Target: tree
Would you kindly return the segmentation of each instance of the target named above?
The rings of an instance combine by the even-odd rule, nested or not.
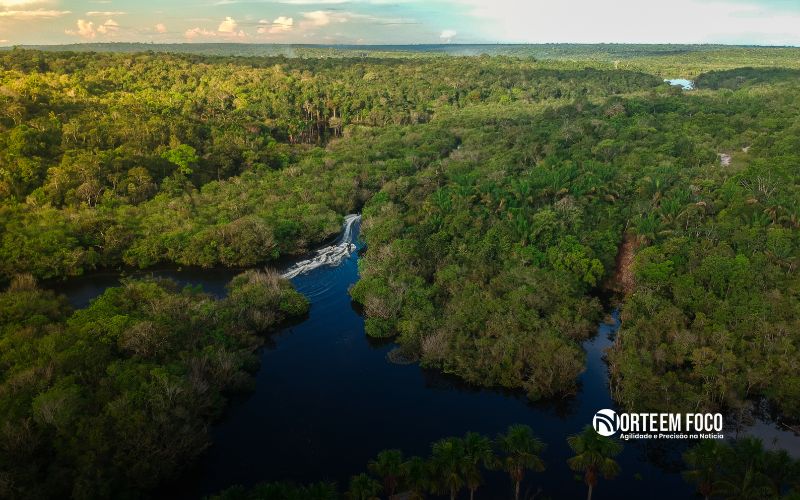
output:
[[[395,449],[381,451],[377,456],[377,458],[368,464],[368,469],[373,473],[379,476],[383,479],[385,493],[387,493],[390,497],[394,495],[396,491],[401,477],[403,473],[403,460],[402,451]]]
[[[753,500],[766,498],[770,496],[772,492],[769,479],[765,472],[765,454],[761,441],[751,437],[736,440],[724,455],[721,477],[719,481],[716,493],[728,499],[743,500]]]
[[[379,500],[378,496],[382,488],[380,482],[379,482],[365,473],[362,473],[351,478],[347,494],[347,498],[351,500]]]
[[[185,144],[181,144],[167,151],[162,154],[162,158],[177,166],[179,173],[187,176],[193,173],[191,166],[197,163],[199,159],[194,148],[191,146]]]
[[[131,203],[136,204],[146,199],[155,190],[155,186],[149,173],[144,167],[135,167],[128,170],[126,179],[124,183],[125,187],[125,191],[129,197]]]
[[[481,466],[490,469],[495,467],[497,460],[493,450],[491,440],[487,437],[474,432],[468,432],[463,439],[465,451],[465,468],[464,473],[466,484],[470,492],[470,499],[474,499],[474,494],[478,487],[482,484],[483,480],[481,472]]]
[[[683,472],[683,477],[688,481],[696,484],[698,493],[707,499],[712,496],[717,485],[719,469],[725,449],[716,441],[712,440],[704,440],[697,445],[686,452],[683,456],[684,461],[690,468]]]
[[[684,460],[689,467],[683,474],[687,480],[697,483],[699,493],[706,498],[718,496],[723,498],[744,500],[766,498],[779,498],[784,494],[786,489],[796,488],[797,474],[800,462],[794,461],[785,450],[765,451],[761,441],[748,436],[730,443],[709,440],[700,442],[684,454]]]
[[[568,464],[572,470],[584,473],[584,480],[588,487],[587,500],[591,500],[593,491],[597,484],[599,474],[608,479],[615,477],[620,471],[619,465],[614,459],[622,450],[623,446],[611,438],[599,435],[591,426],[587,426],[580,434],[573,435],[567,438],[567,442],[576,455],[568,460]]]
[[[433,474],[435,490],[441,493],[449,492],[451,500],[454,500],[459,491],[463,488],[465,482],[463,473],[465,464],[465,451],[463,441],[455,437],[450,437],[437,441],[432,445],[431,468]]]
[[[496,442],[501,454],[500,461],[504,470],[508,473],[514,485],[515,499],[519,500],[520,486],[526,470],[541,472],[545,469],[545,464],[539,455],[544,451],[545,445],[534,435],[532,430],[528,425],[516,424],[510,426],[505,434],[498,435]]]
[[[430,476],[429,465],[425,460],[417,456],[412,457],[403,464],[403,476],[406,486],[409,491],[409,500],[420,500],[424,498],[424,494],[430,488]]]
[[[800,481],[796,474],[800,472],[798,469],[799,462],[795,463],[785,450],[773,450],[765,453],[764,460],[764,470],[773,496],[777,497],[781,496],[784,484],[788,483],[794,478],[795,481]]]

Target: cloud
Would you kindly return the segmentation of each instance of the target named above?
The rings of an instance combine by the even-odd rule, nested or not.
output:
[[[280,16],[270,23],[267,19],[263,19],[259,21],[259,26],[257,30],[258,34],[275,34],[284,33],[292,30],[294,24],[294,20],[292,17]]]
[[[269,3],[289,5],[332,5],[349,3],[353,0],[218,0],[212,5],[221,6],[248,3]],[[383,3],[380,1],[368,1],[365,3]]]
[[[70,14],[72,11],[47,10],[43,9],[36,10],[12,10],[0,11],[0,18],[7,18],[15,20],[50,19],[61,17]]]
[[[109,18],[104,23],[97,25],[91,21],[80,19],[76,22],[76,29],[66,29],[65,33],[69,35],[76,36],[89,40],[94,39],[99,35],[112,35],[120,30],[120,25],[114,20]]]
[[[0,0],[0,20],[7,19],[18,21],[23,21],[41,19],[52,19],[71,14],[70,10],[57,10],[52,8],[51,4],[57,3],[53,0]]]
[[[112,19],[108,19],[108,20],[97,28],[97,32],[101,34],[109,34],[115,32],[119,29],[119,24]]]
[[[277,25],[283,27],[287,27],[291,28],[292,27],[294,23],[293,18],[284,16],[280,16],[274,20],[272,24]]]
[[[238,23],[233,17],[227,16],[219,25],[217,29],[217,34],[224,37],[229,38],[233,37],[236,38],[244,38],[248,35],[242,30],[238,29]]]
[[[334,22],[342,23],[347,22],[349,18],[353,17],[353,15],[349,13],[345,13],[330,11],[317,10],[317,11],[306,12],[302,13],[304,19],[301,23],[301,27],[319,27],[326,26]]]
[[[442,31],[439,38],[448,42],[457,35],[457,31],[450,29],[446,29]]]
[[[327,12],[323,11],[315,11],[303,13],[303,16],[307,25],[314,26],[324,26],[330,24],[330,16]]]
[[[94,23],[90,21],[79,19],[76,24],[77,24],[77,30],[65,30],[65,33],[69,35],[78,36],[87,39],[92,39],[96,37],[97,33]]]
[[[228,16],[221,22],[219,26],[217,31],[221,33],[235,33],[238,25],[236,21],[231,17]]]
[[[88,16],[106,17],[115,16],[125,15],[128,13],[121,11],[90,11],[85,13]]]
[[[121,27],[119,23],[113,19],[110,18],[101,23],[98,23],[84,19],[79,19],[76,23],[76,29],[65,29],[64,32],[69,35],[80,37],[88,40],[92,40],[99,37],[104,37],[108,38],[124,32],[128,34],[139,31],[128,28]]]
[[[291,5],[311,5],[334,4],[340,4],[347,3],[351,0],[278,0],[274,3],[279,3]]]
[[[220,37],[229,38],[246,38],[247,34],[243,30],[235,31],[238,26],[235,20],[229,17],[226,17],[219,26],[217,31],[208,30],[204,28],[198,27],[187,29],[184,33],[184,37],[190,40],[193,40],[203,38],[216,38]]]
[[[216,37],[216,32],[203,29],[204,28],[196,27],[195,28],[187,29],[184,34],[185,38],[192,40],[201,37]]]
[[[156,32],[162,34],[167,32],[167,29],[164,23],[159,23],[155,25],[154,28]]]
[[[44,3],[40,0],[0,0],[0,7],[8,9],[23,7],[31,5]]]

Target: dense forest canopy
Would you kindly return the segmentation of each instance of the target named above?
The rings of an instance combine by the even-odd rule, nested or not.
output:
[[[393,127],[428,122],[438,110],[467,108],[481,103],[516,104],[606,96],[659,86],[659,79],[638,72],[552,69],[510,59],[451,59],[426,61],[257,58],[252,60],[204,59],[195,56],[143,54],[55,54],[15,50],[0,56],[3,73],[0,185],[5,223],[0,248],[0,275],[8,277],[22,268],[44,278],[75,275],[96,267],[125,264],[145,267],[164,260],[182,264],[247,266],[287,253],[300,253],[338,228],[338,215],[356,209],[389,178],[418,169],[457,146],[454,134],[437,130],[433,138]],[[346,133],[353,137],[325,151],[319,147]]]
[[[448,158],[413,175],[389,182],[365,207],[365,234],[369,249],[353,296],[366,305],[368,334],[397,336],[401,345],[425,364],[441,367],[475,382],[524,388],[533,397],[572,390],[583,353],[575,341],[589,334],[601,309],[592,292],[614,272],[618,246],[627,237],[639,250],[634,264],[635,284],[625,304],[623,326],[610,360],[618,399],[630,407],[692,410],[738,406],[756,395],[766,395],[790,415],[799,416],[800,384],[797,368],[800,315],[798,299],[798,130],[797,82],[766,89],[685,95],[660,92],[552,107],[474,108],[442,116],[425,127],[459,130],[462,144]],[[717,153],[734,155],[731,164],[721,162]]]
[[[2,447],[0,454],[0,495],[6,498],[116,498],[141,494],[171,477],[209,446],[209,424],[222,411],[226,394],[247,388],[251,381],[247,373],[258,365],[253,353],[261,342],[260,334],[287,318],[304,314],[308,301],[276,275],[249,271],[231,280],[228,297],[219,301],[191,288],[180,290],[171,281],[127,281],[120,287],[109,289],[86,309],[72,311],[63,298],[39,287],[30,275],[19,275],[0,296],[0,388],[0,404]]]
[[[0,497],[139,495],[151,489],[208,446],[207,427],[224,405],[225,394],[246,385],[260,334],[306,309],[306,301],[275,275],[251,271],[231,282],[229,296],[221,300],[162,281],[130,281],[74,312],[62,298],[36,284],[37,279],[63,279],[100,269],[173,263],[178,265],[251,267],[305,252],[337,232],[344,214],[361,211],[367,248],[352,297],[364,306],[368,335],[394,339],[402,356],[478,384],[520,389],[533,399],[572,394],[584,365],[581,345],[602,315],[601,290],[621,292],[623,324],[609,358],[615,399],[626,408],[651,411],[746,411],[755,399],[764,399],[790,421],[800,418],[800,49],[656,46],[549,46],[498,48],[494,56],[465,57],[445,50],[379,52],[371,48],[283,47],[299,53],[262,55],[260,47],[197,46],[192,54],[149,52],[119,44],[116,53],[60,52],[17,49],[0,52],[0,282],[0,418]],[[662,82],[664,76],[695,77],[696,90],[684,91]]]

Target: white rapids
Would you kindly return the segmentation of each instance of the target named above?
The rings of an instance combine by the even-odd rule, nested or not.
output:
[[[361,215],[355,214],[351,214],[344,217],[343,231],[337,243],[320,249],[316,251],[314,257],[305,260],[299,261],[285,271],[282,275],[283,278],[290,279],[323,266],[337,266],[352,254],[356,247],[352,242],[352,228],[353,224],[361,219]]]

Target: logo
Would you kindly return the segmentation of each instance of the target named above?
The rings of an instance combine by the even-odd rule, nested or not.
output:
[[[601,436],[608,437],[618,434],[619,438],[624,440],[637,439],[724,439],[724,419],[721,413],[655,413],[651,412],[633,413],[623,412],[619,413],[611,409],[601,409],[594,414],[592,422],[593,429]]]
[[[592,422],[593,427],[596,432],[602,436],[612,436],[617,432],[619,423],[617,415],[615,411],[610,409],[601,409],[595,413]]]

